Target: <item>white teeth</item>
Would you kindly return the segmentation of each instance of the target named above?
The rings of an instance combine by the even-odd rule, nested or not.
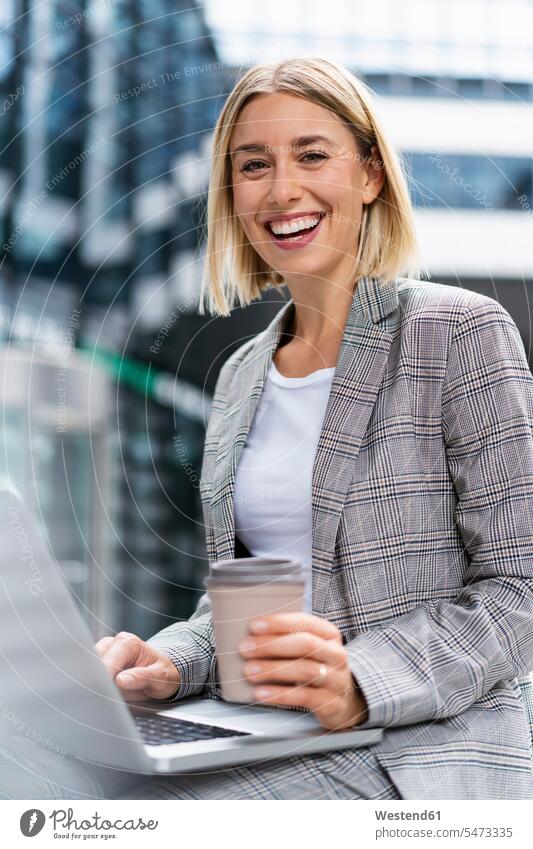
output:
[[[316,226],[320,220],[320,216],[316,217],[304,217],[299,219],[295,219],[289,222],[270,222],[270,226],[274,235],[286,235],[304,230]]]

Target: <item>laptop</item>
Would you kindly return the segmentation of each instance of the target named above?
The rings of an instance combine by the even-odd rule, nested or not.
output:
[[[147,774],[190,772],[306,754],[371,745],[382,739],[383,729],[359,726],[353,730],[330,732],[323,729],[313,715],[269,706],[228,704],[218,699],[188,698],[176,703],[147,702],[127,703],[94,648],[94,642],[88,626],[59,567],[50,554],[44,535],[19,496],[12,490],[0,489],[0,680],[2,684],[2,710],[0,714],[0,738],[12,730],[13,723],[37,740],[45,741],[46,747],[89,762]]]

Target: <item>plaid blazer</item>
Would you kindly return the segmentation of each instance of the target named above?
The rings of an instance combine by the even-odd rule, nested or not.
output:
[[[357,285],[346,324],[313,467],[312,489],[313,613],[332,621],[343,634],[352,670],[369,704],[368,726],[384,726],[384,740],[372,749],[404,798],[533,798],[531,748],[527,717],[517,680],[533,669],[533,381],[520,335],[508,312],[493,299],[462,288],[403,278],[386,283],[377,278],[363,278]],[[235,472],[273,355],[295,305],[290,299],[265,330],[241,346],[225,363],[218,378],[205,440],[201,487],[209,560],[228,559],[235,555],[233,492]],[[166,652],[180,670],[182,683],[173,700],[196,692],[217,697],[217,687],[210,608],[204,595],[190,621],[167,627],[148,641]]]

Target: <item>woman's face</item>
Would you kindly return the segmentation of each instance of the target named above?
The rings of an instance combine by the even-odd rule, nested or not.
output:
[[[286,93],[255,95],[242,110],[230,138],[234,206],[247,238],[267,264],[291,281],[306,278],[343,282],[343,273],[350,273],[357,250],[363,205],[372,202],[382,188],[384,175],[377,148],[372,147],[377,159],[364,161],[351,132],[342,120],[328,110],[301,97]]]

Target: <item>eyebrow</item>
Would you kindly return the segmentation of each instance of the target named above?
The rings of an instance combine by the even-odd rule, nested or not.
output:
[[[302,136],[292,140],[288,146],[291,147],[305,147],[318,141],[322,141],[332,146],[337,147],[338,145],[330,138],[323,135],[314,134],[312,135]],[[248,151],[261,151],[265,152],[271,146],[259,143],[260,142],[251,142],[246,144],[240,145],[231,151],[230,152],[231,155],[241,152]]]

